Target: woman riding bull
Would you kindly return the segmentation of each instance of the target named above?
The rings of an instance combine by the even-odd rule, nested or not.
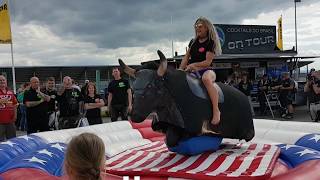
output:
[[[197,77],[202,79],[202,81],[206,88],[212,104],[212,108],[213,116],[211,122],[214,126],[220,122],[220,111],[218,105],[218,93],[217,89],[212,85],[216,79],[216,75],[213,70],[211,66],[213,59],[221,54],[221,47],[218,35],[214,26],[207,18],[201,17],[196,20],[194,25],[195,33],[195,38],[190,41],[187,52],[182,61],[180,67],[180,69],[190,72],[194,73]]]

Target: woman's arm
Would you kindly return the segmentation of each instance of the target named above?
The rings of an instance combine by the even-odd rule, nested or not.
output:
[[[93,103],[85,103],[84,106],[85,111],[86,110],[90,109],[94,109],[94,108],[91,104]]]
[[[187,66],[188,62],[190,58],[190,49],[188,49],[182,61],[181,62],[179,69],[184,70]]]
[[[85,108],[86,110],[91,109],[99,108],[105,105],[104,101],[102,100],[104,99],[99,99],[99,102],[91,103],[85,103]]]

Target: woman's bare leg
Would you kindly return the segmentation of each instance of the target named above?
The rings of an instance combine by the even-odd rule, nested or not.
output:
[[[216,80],[216,76],[214,72],[210,70],[204,73],[202,77],[202,80],[207,90],[209,96],[212,103],[212,110],[213,116],[211,122],[211,123],[215,125],[219,123],[220,121],[220,111],[218,105],[218,93],[217,89],[213,86],[214,81]]]

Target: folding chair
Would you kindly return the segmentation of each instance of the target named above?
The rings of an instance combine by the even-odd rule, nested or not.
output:
[[[272,94],[266,94],[264,91],[264,95],[266,99],[267,105],[269,107],[265,107],[270,109],[268,110],[270,111],[273,118],[274,120],[274,114],[270,103],[269,99],[271,95]],[[267,109],[263,110],[265,111]]]

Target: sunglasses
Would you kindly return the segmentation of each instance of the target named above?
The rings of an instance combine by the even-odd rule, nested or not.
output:
[[[203,24],[199,23],[195,25],[195,28],[203,28],[205,26]]]

